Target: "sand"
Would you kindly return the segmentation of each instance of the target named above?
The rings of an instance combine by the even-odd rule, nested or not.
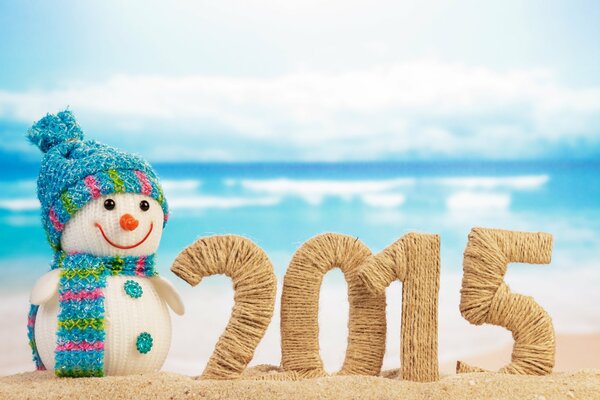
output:
[[[555,374],[543,377],[506,375],[494,373],[451,375],[432,383],[418,383],[398,380],[394,378],[355,376],[338,376],[292,382],[244,380],[230,381],[204,381],[173,373],[161,373],[121,377],[66,379],[58,379],[48,372],[31,372],[0,378],[0,399],[76,399],[80,398],[109,400],[126,399],[299,399],[305,400],[316,399],[483,399],[600,399],[600,370],[583,370],[578,372]],[[254,368],[248,372],[255,375],[258,369]]]
[[[246,380],[230,381],[201,381],[189,376],[168,372],[122,377],[59,379],[49,372],[28,372],[0,378],[0,399],[100,399],[104,400],[131,399],[300,399],[488,399],[600,399],[600,334],[585,335],[562,335],[557,338],[557,362],[554,374],[542,377],[505,375],[496,373],[487,373],[452,375],[455,363],[447,363],[440,368],[445,375],[439,381],[431,383],[416,383],[395,379],[396,370],[386,371],[382,377],[337,376],[293,382],[249,380],[254,377],[276,372],[276,367],[258,366],[250,368],[245,372]],[[466,361],[482,367],[497,368],[510,359],[510,347],[483,355],[463,358]]]
[[[457,399],[473,398],[490,399],[600,399],[600,334],[584,335],[559,335],[557,339],[557,362],[554,374],[545,377],[507,375],[491,373],[452,375],[455,363],[442,364],[441,370],[445,375],[436,383],[418,383],[398,380],[393,377],[397,370],[388,371],[381,377],[336,376],[295,382],[265,381],[248,380],[257,376],[277,372],[275,367],[258,366],[248,369],[245,374],[247,380],[231,381],[202,381],[186,375],[166,372],[125,377],[58,379],[50,372],[28,372],[0,378],[0,399],[76,399],[83,398],[108,400],[127,399],[274,399],[278,398],[289,399]],[[464,357],[464,361],[486,368],[498,368],[510,359],[510,347],[483,355]]]
[[[553,372],[562,372],[575,371],[583,369],[600,369],[600,332],[595,334],[577,335],[569,335],[565,334],[556,336],[556,361]],[[497,350],[487,353],[478,355],[461,357],[460,360],[466,362],[471,365],[491,370],[496,370],[510,362],[510,357],[512,349],[512,343]],[[456,362],[441,363],[440,370],[443,374],[450,374],[455,372]]]
[[[445,375],[439,382],[422,384],[380,377],[332,377],[295,382],[261,381],[200,381],[188,376],[200,374],[229,315],[224,312],[225,305],[221,287],[206,287],[191,301],[187,318],[174,319],[174,339],[170,355],[164,367],[165,372],[150,375],[93,379],[57,379],[50,373],[37,373],[29,372],[0,377],[0,399],[95,399],[110,400],[135,398],[170,399],[219,398],[260,399],[389,399],[571,399],[600,399],[600,328],[597,310],[586,320],[596,333],[581,335],[568,334],[557,329],[557,353],[555,374],[544,377],[510,376],[491,373],[452,375],[457,359],[486,368],[498,368],[510,359],[511,334],[501,328],[470,325],[461,319],[456,303],[453,310],[440,312],[440,371]],[[26,342],[23,322],[16,324],[4,322],[0,330],[0,376],[31,370],[32,364]],[[321,354],[328,371],[334,371],[341,365],[345,348],[344,318],[338,307],[323,307],[323,321],[321,341]],[[280,340],[278,329],[277,311],[269,331],[259,346],[253,364],[278,362],[280,358]],[[389,320],[388,347],[384,361],[384,369],[397,368],[399,364],[399,317],[394,311]],[[26,304],[26,294],[19,293],[13,298],[2,292],[5,301],[0,303],[0,319],[4,321],[22,321],[26,309],[20,309],[14,304]],[[339,303],[343,293],[325,290],[322,296],[332,305]],[[573,325],[566,318],[570,313],[554,312],[558,327]],[[400,310],[400,290],[390,294],[390,309]],[[249,375],[260,373],[263,369],[255,367],[248,370]],[[183,329],[191,326],[199,326],[203,329]],[[581,316],[571,311],[574,319]]]
[[[454,375],[455,362],[442,363],[440,370],[445,375],[436,383],[416,383],[394,379],[395,370],[388,371],[381,377],[338,376],[293,382],[248,380],[259,375],[275,373],[276,367],[257,366],[248,369],[245,374],[247,379],[235,381],[201,381],[189,376],[170,372],[122,377],[59,379],[49,372],[28,372],[0,378],[0,399],[99,399],[106,400],[129,399],[295,399],[464,399],[600,399],[600,334],[583,335],[558,335],[557,340],[557,353],[555,373],[549,376],[519,376],[488,373]],[[461,360],[486,368],[498,368],[510,359],[510,346],[487,354],[461,357]],[[201,372],[203,365],[195,361],[188,369]],[[30,362],[23,370],[31,368]]]

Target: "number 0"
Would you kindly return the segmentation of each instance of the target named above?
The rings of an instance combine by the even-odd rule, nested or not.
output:
[[[349,311],[349,323],[348,344],[344,363],[339,375],[376,375],[380,372],[385,346],[386,331],[385,294],[370,294],[356,278],[357,269],[371,254],[370,250],[356,238],[339,234],[328,233],[312,238],[302,245],[293,256],[285,276],[281,302],[282,366],[286,372],[291,372],[302,378],[324,376],[323,364],[319,354],[318,328],[318,309],[320,288],[324,274],[334,267],[340,267],[348,283]]]

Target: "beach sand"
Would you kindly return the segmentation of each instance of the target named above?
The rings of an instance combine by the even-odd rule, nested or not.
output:
[[[388,370],[379,377],[353,376],[337,376],[299,381],[284,381],[252,380],[259,376],[278,374],[277,368],[263,365],[247,368],[243,379],[234,381],[202,381],[189,376],[169,372],[121,377],[59,379],[49,372],[27,372],[0,378],[0,399],[75,399],[79,398],[111,400],[135,398],[140,399],[274,399],[278,398],[291,399],[461,399],[469,398],[486,399],[600,399],[600,334],[586,335],[562,335],[557,338],[557,360],[555,372],[548,376],[519,376],[494,373],[454,374],[455,362],[441,366],[443,376],[438,382],[420,383],[398,380],[395,376],[398,370]],[[486,355],[467,357],[462,360],[481,367],[498,368],[510,359],[510,347]]]
[[[556,339],[556,356],[554,372],[562,372],[575,371],[583,369],[593,369],[600,370],[600,334],[588,334],[586,335],[559,335]],[[510,357],[513,345],[509,345],[497,350],[489,353],[479,355],[462,357],[460,361],[489,370],[496,370],[510,362]],[[456,362],[441,363],[440,370],[442,374],[450,374],[455,372]]]
[[[471,398],[490,399],[600,399],[600,370],[583,370],[570,373],[557,373],[545,377],[507,375],[495,373],[483,373],[450,375],[432,383],[418,383],[383,377],[337,376],[299,381],[267,381],[247,380],[225,381],[203,381],[186,376],[167,372],[125,377],[64,379],[55,378],[50,372],[31,372],[0,378],[0,398],[5,399],[123,399],[289,399],[463,399]],[[261,371],[260,366],[247,371],[251,375]]]

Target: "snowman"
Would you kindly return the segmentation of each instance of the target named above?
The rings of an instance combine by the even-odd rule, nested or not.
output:
[[[45,152],[38,180],[38,196],[42,206],[42,221],[54,253],[51,270],[39,279],[31,293],[31,308],[28,323],[29,338],[37,368],[53,370],[57,376],[72,377],[137,374],[159,370],[165,361],[171,342],[171,325],[168,307],[181,316],[185,311],[179,295],[171,283],[158,275],[155,266],[155,255],[168,214],[167,204],[155,173],[149,164],[139,157],[91,140],[84,140],[82,131],[69,110],[53,115],[48,115],[36,123],[28,132],[28,139]]]

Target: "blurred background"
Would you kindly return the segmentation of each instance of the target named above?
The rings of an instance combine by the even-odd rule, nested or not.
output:
[[[164,369],[198,376],[229,317],[233,293],[228,279],[214,277],[191,289],[168,270],[175,256],[198,237],[231,232],[251,238],[267,252],[273,262],[280,286],[291,255],[304,241],[319,233],[333,231],[358,237],[376,253],[409,231],[441,234],[442,265],[439,320],[440,363],[444,372],[451,372],[457,359],[475,360],[482,366],[498,367],[510,358],[511,333],[499,327],[473,327],[461,318],[458,308],[463,250],[471,227],[480,226],[526,231],[544,231],[555,235],[553,262],[547,266],[511,265],[506,279],[513,291],[532,296],[552,315],[558,336],[558,369],[600,367],[600,265],[598,259],[600,248],[600,3],[593,1],[337,1],[191,1],[15,2],[0,0],[0,365],[0,375],[33,369],[25,331],[29,292],[36,279],[48,271],[51,254],[39,218],[36,179],[42,154],[23,137],[29,126],[44,115],[70,107],[88,137],[145,156],[159,172],[172,212],[159,252],[159,270],[181,289],[189,313],[174,319],[173,347]],[[327,371],[341,367],[346,344],[347,304],[344,278],[338,269],[326,275],[321,294],[321,352]],[[388,347],[383,368],[398,368],[401,284],[397,282],[388,289]],[[252,364],[280,364],[278,310]]]

